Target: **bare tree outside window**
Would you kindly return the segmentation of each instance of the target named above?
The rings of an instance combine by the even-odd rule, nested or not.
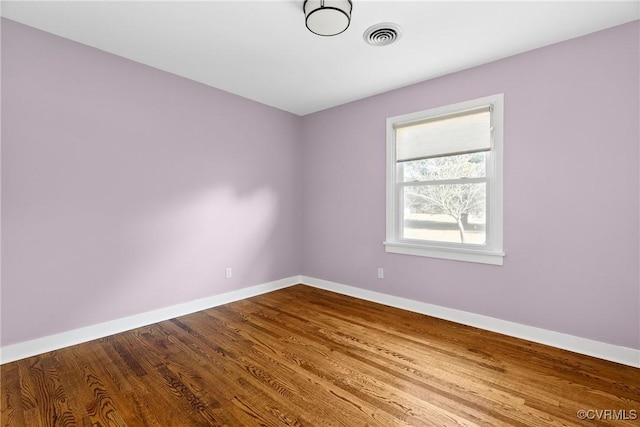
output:
[[[484,238],[486,203],[486,153],[478,153],[440,157],[407,162],[402,163],[405,186],[404,185],[405,234],[420,236],[419,230],[433,230],[432,237],[437,230],[444,230],[453,226],[457,227],[460,243],[484,243]],[[438,240],[452,241],[452,234],[441,231]],[[471,227],[476,238],[469,242],[467,230]],[[449,217],[451,221],[442,220],[442,216]]]

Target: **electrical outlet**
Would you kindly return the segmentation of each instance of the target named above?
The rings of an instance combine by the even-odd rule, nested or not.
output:
[[[377,272],[377,276],[379,279],[383,279],[384,277],[384,272],[383,268],[378,268]]]
[[[225,270],[225,278],[228,279],[232,278],[232,269],[231,267],[227,267]]]

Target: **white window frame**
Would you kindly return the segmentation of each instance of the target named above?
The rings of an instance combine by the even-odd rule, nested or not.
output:
[[[503,265],[504,254],[503,249],[503,130],[504,94],[497,94],[472,100],[389,118],[386,123],[387,128],[386,187],[386,239],[384,243],[386,252],[497,265]],[[487,193],[486,232],[487,239],[485,245],[478,245],[420,240],[403,239],[400,227],[403,220],[403,208],[400,204],[401,185],[397,182],[396,135],[395,127],[455,113],[491,105],[491,131],[491,147],[487,154]]]

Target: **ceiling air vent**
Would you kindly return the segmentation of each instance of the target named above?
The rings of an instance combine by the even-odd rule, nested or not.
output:
[[[370,27],[365,31],[363,36],[365,41],[372,46],[385,46],[391,44],[400,38],[402,33],[401,28],[399,25],[392,23],[380,23]]]

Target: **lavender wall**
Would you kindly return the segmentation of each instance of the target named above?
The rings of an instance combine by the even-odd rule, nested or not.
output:
[[[640,349],[639,220],[639,24],[635,22],[304,117],[303,121],[303,274],[310,276],[622,346]],[[382,242],[385,238],[385,118],[488,95],[505,93],[505,261],[502,267],[384,253]],[[376,267],[385,267],[385,280],[376,279]]]
[[[1,345],[7,345],[299,274],[301,269],[300,246],[299,171],[301,121],[299,117],[2,19],[2,234]],[[234,278],[224,280],[224,268],[233,266]]]
[[[636,22],[301,118],[2,19],[2,236],[1,345],[7,345],[299,274],[315,277],[632,348],[640,348],[639,234],[639,26]],[[500,92],[505,92],[505,266],[499,267],[384,253],[385,118]],[[234,267],[234,279],[223,279],[226,266]],[[385,267],[385,280],[376,279],[376,267]]]

